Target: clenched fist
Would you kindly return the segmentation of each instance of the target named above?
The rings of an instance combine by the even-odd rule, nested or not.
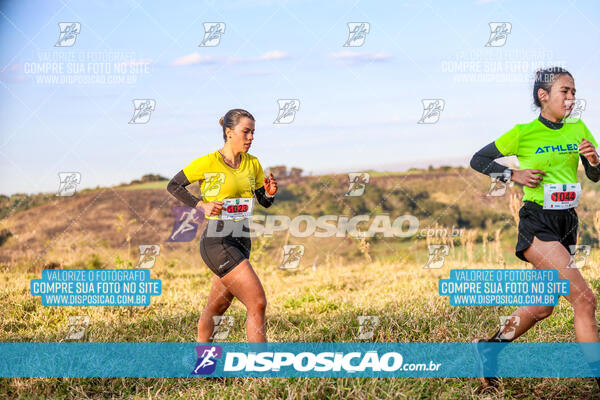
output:
[[[265,189],[266,193],[272,196],[277,192],[277,183],[276,179],[271,172],[268,177],[265,177],[264,182]]]

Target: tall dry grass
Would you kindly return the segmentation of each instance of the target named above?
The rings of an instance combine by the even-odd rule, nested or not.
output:
[[[437,295],[437,281],[447,276],[450,268],[463,268],[462,253],[458,258],[451,254],[441,270],[426,270],[422,265],[410,263],[389,263],[357,261],[353,263],[321,262],[316,270],[306,265],[294,273],[282,272],[274,264],[256,262],[256,269],[267,294],[267,333],[269,340],[282,342],[327,341],[357,341],[358,327],[357,316],[368,315],[379,316],[380,323],[372,340],[383,342],[465,342],[494,332],[501,315],[509,315],[514,307],[450,307],[448,299]],[[476,379],[423,379],[325,378],[297,379],[231,378],[221,382],[190,378],[14,378],[0,380],[0,397],[9,398],[243,398],[256,399],[289,397],[302,398],[392,398],[487,399],[535,398],[561,399],[588,398],[596,387],[593,379],[506,378],[502,390],[492,393],[481,393]],[[29,281],[38,275],[11,271],[0,273],[0,281],[11,283],[0,287],[0,304],[3,314],[0,324],[0,340],[5,341],[43,341],[60,342],[64,340],[69,316],[88,315],[91,321],[85,340],[96,342],[117,341],[156,342],[160,341],[193,342],[196,334],[196,324],[207,297],[212,276],[207,267],[199,268],[183,262],[174,266],[171,256],[186,257],[183,253],[161,254],[151,276],[163,281],[163,293],[148,307],[42,307],[39,298],[32,298],[28,293]],[[535,326],[522,340],[545,342],[574,340],[572,308],[562,300],[551,318]],[[245,341],[245,309],[237,300],[226,313],[235,319],[228,341]],[[583,270],[587,280],[598,286],[600,275],[596,269]]]

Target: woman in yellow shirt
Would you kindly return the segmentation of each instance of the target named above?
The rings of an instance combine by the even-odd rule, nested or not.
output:
[[[255,198],[264,208],[272,205],[277,188],[277,182],[271,173],[267,178],[257,158],[247,153],[254,138],[255,126],[255,119],[248,111],[240,109],[232,109],[219,121],[223,129],[224,146],[220,149],[194,160],[182,170],[169,182],[167,190],[186,205],[199,209],[208,221],[208,225],[200,241],[200,251],[202,259],[215,274],[209,296],[208,303],[202,314],[198,323],[197,342],[209,342],[214,326],[213,317],[223,315],[230,305],[235,296],[245,305],[247,311],[246,329],[248,342],[266,342],[265,321],[266,297],[260,281],[249,261],[251,243],[248,226],[248,219],[252,214]],[[184,187],[196,181],[200,183],[201,199],[196,198]]]

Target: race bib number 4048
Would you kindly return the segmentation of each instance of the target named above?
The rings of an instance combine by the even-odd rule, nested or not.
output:
[[[581,187],[580,183],[566,183],[564,184],[544,184],[544,209],[567,209],[577,207],[579,202],[581,191]]]
[[[252,215],[253,207],[254,203],[253,198],[229,198],[223,200],[223,206],[221,218],[224,219],[236,219],[247,218]]]

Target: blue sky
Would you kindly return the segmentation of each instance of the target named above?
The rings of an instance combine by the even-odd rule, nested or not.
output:
[[[171,177],[194,159],[220,148],[223,142],[218,120],[229,108],[247,108],[256,118],[256,136],[250,153],[258,157],[263,167],[285,164],[316,173],[358,171],[366,169],[395,170],[432,164],[465,165],[471,154],[518,123],[527,122],[538,116],[531,99],[531,78],[537,65],[564,65],[575,77],[578,97],[587,100],[583,119],[596,137],[600,139],[600,79],[597,72],[600,59],[600,4],[595,1],[560,1],[371,2],[361,1],[304,2],[261,1],[211,2],[61,1],[4,1],[0,7],[0,194],[54,192],[59,186],[58,172],[79,171],[82,177],[81,188],[114,185],[154,172]],[[98,76],[109,79],[126,77],[114,73],[114,62],[94,64],[94,57],[111,57],[132,70],[131,81],[118,84],[94,83],[47,83],[52,76]],[[133,99],[154,99],[157,105],[147,124],[128,124],[133,114]],[[300,108],[291,124],[273,124],[278,112],[277,99],[300,99]],[[443,98],[445,105],[437,123],[417,124],[423,112],[422,99]],[[81,30],[72,47],[56,47],[60,22],[80,22]],[[510,22],[511,30],[503,47],[484,47],[490,36],[489,22]],[[368,22],[370,29],[361,47],[342,47],[349,35],[348,22]],[[206,22],[224,22],[226,28],[217,47],[200,47]],[[62,72],[40,72],[44,59]],[[81,68],[84,73],[68,75],[67,70]],[[500,66],[502,70],[485,73]]]

